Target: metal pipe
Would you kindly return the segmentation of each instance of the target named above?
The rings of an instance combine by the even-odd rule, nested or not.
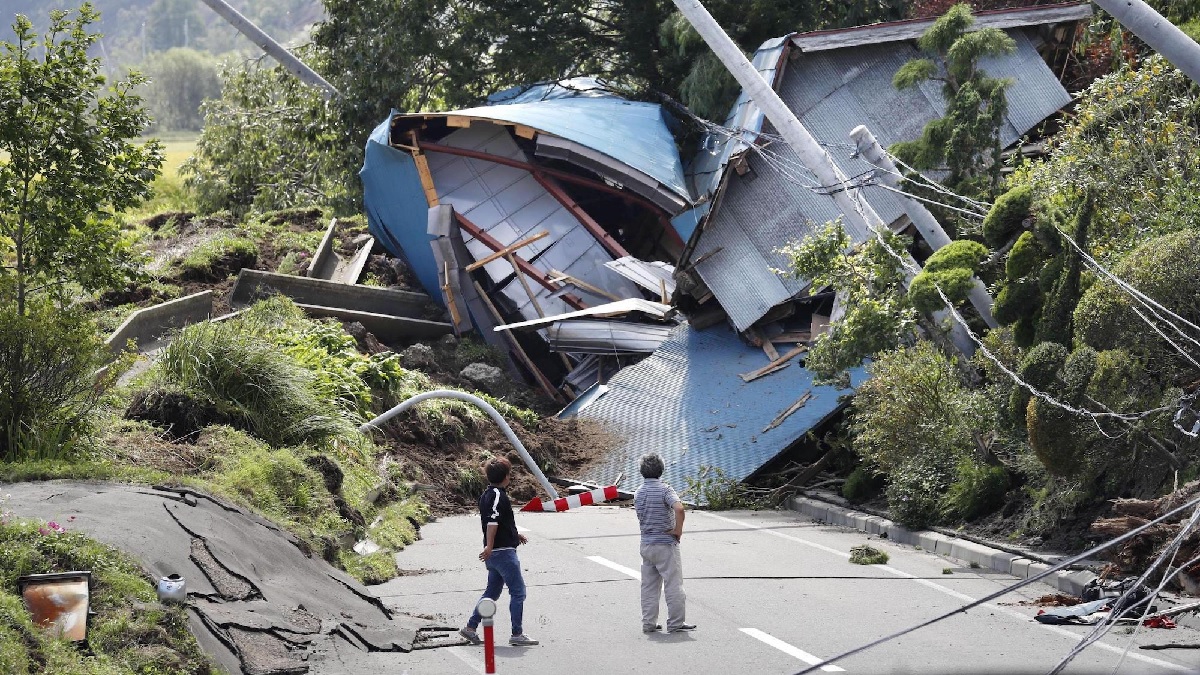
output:
[[[1095,0],[1095,4],[1104,9],[1118,21],[1195,82],[1200,83],[1200,45],[1150,6],[1141,0]]]
[[[547,494],[553,499],[558,499],[558,494],[509,425],[495,408],[480,398],[468,393],[454,390],[433,390],[418,394],[406,400],[361,426],[358,431],[365,434],[374,429],[378,429],[382,423],[426,400],[436,398],[456,399],[474,404],[485,412],[500,426],[506,437],[516,450],[529,470],[533,474]]]
[[[287,50],[239,12],[223,0],[202,0],[236,29],[275,59],[286,69],[305,83],[323,90],[327,99],[336,96],[340,96],[340,92],[331,84]]]

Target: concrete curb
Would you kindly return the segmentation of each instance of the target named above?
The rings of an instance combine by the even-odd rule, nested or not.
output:
[[[892,542],[914,546],[970,564],[975,563],[980,567],[1026,579],[1050,569],[1050,565],[968,540],[930,531],[913,531],[885,518],[807,497],[792,497],[786,503],[787,508],[820,522],[858,529],[869,534],[884,536]],[[1058,571],[1040,581],[1076,598],[1080,596],[1085,585],[1098,576],[1089,571]]]
[[[107,338],[106,343],[115,355],[123,351],[128,340],[133,339],[141,350],[172,330],[208,320],[212,311],[212,292],[208,290],[135,311]]]

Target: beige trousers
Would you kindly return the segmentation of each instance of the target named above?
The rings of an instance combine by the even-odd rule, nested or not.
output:
[[[680,549],[679,545],[663,544],[642,544],[640,550],[642,558],[641,573],[641,602],[643,626],[648,628],[657,624],[660,604],[660,595],[665,593],[668,616],[667,630],[671,630],[685,624],[685,597]]]

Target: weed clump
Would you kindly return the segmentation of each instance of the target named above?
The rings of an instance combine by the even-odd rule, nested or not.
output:
[[[885,564],[889,561],[888,553],[865,544],[851,548],[850,563],[855,564],[864,565]]]

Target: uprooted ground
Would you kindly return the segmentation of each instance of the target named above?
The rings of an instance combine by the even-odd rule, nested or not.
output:
[[[302,275],[330,220],[319,208],[285,210],[240,223],[228,215],[200,216],[190,213],[165,213],[150,217],[134,226],[147,277],[128,288],[102,295],[91,303],[106,327],[114,327],[135,309],[207,289],[214,293],[214,316],[230,311],[229,296],[240,268]],[[481,465],[491,455],[507,455],[516,469],[510,490],[515,503],[537,497],[542,491],[500,429],[488,420],[468,417],[436,430],[419,415],[407,413],[388,424],[386,436],[376,439],[392,458],[405,464],[414,476],[416,487],[435,515],[469,510],[483,487]],[[514,422],[516,433],[533,457],[553,476],[567,478],[612,446],[611,436],[593,423],[551,419],[558,406],[513,378],[509,378],[485,393],[537,413],[542,420],[528,428]],[[504,357],[471,338],[457,339],[450,337],[428,343],[432,357],[404,367],[421,370],[437,385],[473,392],[481,387],[460,374],[465,365],[480,362],[506,369]],[[173,442],[169,437],[129,437],[130,446],[117,449],[118,455],[145,468],[157,468],[173,474],[186,474],[197,460],[188,443]],[[376,246],[360,283],[423,293],[406,265]],[[350,256],[365,238],[365,220],[356,217],[337,227],[333,246],[339,255]],[[357,325],[348,326],[364,352],[385,349],[400,353],[413,344],[381,344]],[[227,243],[234,238],[253,242],[253,253]]]

